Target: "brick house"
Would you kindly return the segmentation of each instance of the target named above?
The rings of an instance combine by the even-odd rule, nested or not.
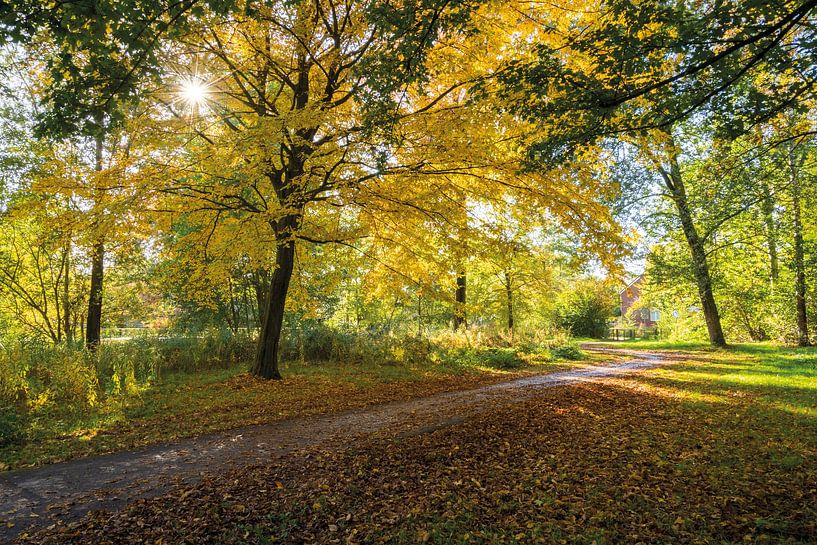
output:
[[[644,282],[644,275],[642,274],[635,279],[620,292],[621,315],[626,316],[629,310],[637,304],[641,296],[641,287]],[[637,327],[644,328],[649,328],[656,327],[660,318],[660,312],[656,309],[648,309],[644,308],[634,313],[632,317]]]

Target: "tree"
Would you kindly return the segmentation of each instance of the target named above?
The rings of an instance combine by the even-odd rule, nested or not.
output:
[[[793,211],[791,195],[793,173],[807,182],[805,194],[810,192],[809,142],[801,136],[808,129],[804,127],[788,128],[786,115],[760,127],[755,131],[735,139],[721,137],[717,131],[692,122],[681,125],[677,133],[684,143],[681,167],[688,202],[707,257],[713,289],[718,295],[718,306],[724,329],[728,335],[755,340],[774,338],[787,341],[796,325],[795,294],[796,277]],[[681,228],[676,234],[677,212],[666,209],[643,181],[650,178],[646,173],[624,173],[643,188],[641,194],[631,182],[627,184],[633,198],[642,203],[641,210],[653,208],[651,212],[638,220],[661,245],[650,251],[649,276],[652,284],[673,299],[682,299],[678,293],[670,294],[680,279],[694,280],[692,261],[683,257],[690,254]],[[791,149],[796,150],[797,159],[792,170]],[[688,302],[673,310],[687,308]],[[807,243],[802,246],[808,256]]]
[[[575,279],[568,288],[559,294],[558,301],[554,312],[557,325],[569,330],[572,335],[581,337],[604,338],[608,332],[608,321],[613,312],[615,305],[614,292],[608,282],[600,281],[589,277]]]
[[[600,201],[613,190],[590,164],[593,150],[576,162],[580,169],[565,168],[546,173],[520,173],[520,143],[531,136],[531,127],[471,99],[477,83],[496,67],[504,48],[520,45],[516,32],[496,32],[505,22],[518,20],[518,10],[430,0],[402,3],[306,1],[251,4],[226,1],[154,2],[110,0],[95,3],[86,10],[60,4],[55,11],[41,10],[37,3],[18,0],[5,13],[13,38],[33,42],[47,34],[45,55],[53,67],[40,124],[56,133],[107,137],[108,148],[118,145],[114,133],[127,122],[136,103],[153,117],[151,127],[141,127],[158,144],[118,172],[137,169],[146,194],[142,206],[165,212],[157,221],[173,244],[200,246],[187,254],[204,267],[190,270],[190,286],[217,268],[228,283],[241,274],[256,274],[266,292],[258,313],[263,317],[254,373],[278,379],[278,345],[300,249],[329,244],[355,245],[362,236],[382,241],[380,233],[400,231],[414,211],[455,222],[469,240],[468,212],[462,220],[462,201],[487,202],[514,194],[514,207],[547,209],[569,229],[583,234],[590,250],[610,264],[621,254],[620,232]],[[468,257],[449,258],[447,276],[454,272],[454,304],[461,310],[465,281],[462,264]],[[474,9],[482,10],[471,34],[460,32]]]
[[[659,174],[673,204],[689,249],[694,277],[706,322],[710,343],[715,346],[725,346],[726,342],[722,328],[719,310],[714,296],[712,280],[704,241],[696,226],[679,162],[680,151],[671,132],[660,131],[653,142],[641,144],[641,148]],[[651,149],[653,145],[659,150]]]
[[[92,231],[98,231],[92,242],[91,253],[91,269],[86,328],[85,342],[87,347],[92,350],[97,347],[101,339],[101,332],[103,301],[104,266],[105,250],[105,243],[104,238],[100,233],[99,219],[92,219]],[[94,171],[99,174],[103,169],[103,137],[101,133],[95,137],[94,162]],[[94,215],[101,213],[98,209],[98,196],[94,201]]]
[[[19,333],[47,339],[56,344],[72,340],[77,326],[80,302],[85,293],[86,286],[81,274],[76,270],[72,256],[74,249],[71,243],[70,219],[71,214],[53,202],[47,207],[21,201],[0,217],[0,291],[2,303],[0,311],[13,317]]]
[[[786,162],[788,169],[790,189],[789,187],[792,226],[793,246],[793,257],[795,277],[794,286],[794,296],[796,313],[797,335],[797,342],[799,346],[810,346],[806,299],[807,292],[804,251],[802,211],[802,184],[801,180],[803,168],[807,155],[802,139],[788,143],[786,154]]]
[[[393,95],[403,85],[422,77],[425,53],[440,30],[461,20],[464,7],[457,3],[418,2],[400,6],[323,2],[276,3],[245,8],[243,2],[150,2],[110,0],[79,11],[63,5],[55,12],[43,10],[37,3],[18,1],[3,5],[2,14],[15,39],[33,40],[40,28],[48,28],[55,43],[53,80],[42,125],[62,133],[82,132],[101,135],[100,111],[111,126],[122,119],[123,105],[141,98],[147,81],[156,81],[165,72],[169,59],[159,59],[169,51],[192,50],[213,77],[218,78],[219,100],[210,101],[211,113],[223,121],[226,133],[201,137],[208,144],[232,144],[231,151],[240,156],[247,178],[236,191],[212,195],[187,177],[179,182],[178,190],[210,202],[217,210],[266,215],[275,239],[275,256],[254,372],[268,378],[278,378],[277,351],[285,303],[294,264],[295,244],[308,205],[339,189],[351,187],[388,169],[371,138],[378,130],[372,119],[386,120],[398,106]],[[368,113],[361,110],[363,96],[373,105]],[[71,32],[76,27],[85,29],[81,34]],[[88,62],[74,62],[78,55]],[[192,74],[196,85],[200,74]]]
[[[571,16],[557,10],[544,25],[536,48],[532,56],[511,60],[499,77],[501,94],[520,117],[543,126],[545,136],[529,147],[529,169],[543,168],[573,158],[586,146],[596,144],[606,138],[637,139],[661,178],[674,206],[689,249],[692,266],[712,345],[723,346],[725,342],[705,248],[706,239],[698,232],[678,159],[680,151],[673,141],[675,128],[679,122],[699,123],[707,115],[723,134],[740,134],[814,93],[814,49],[809,47],[816,37],[808,23],[814,16],[815,2],[724,2],[710,6],[658,0],[644,3],[610,1],[592,15],[582,13]],[[661,149],[657,155],[650,147]]]
[[[194,76],[209,88],[206,117],[223,120],[222,126],[200,134],[200,156],[211,160],[194,163],[198,173],[180,178],[167,191],[201,204],[218,218],[222,213],[241,217],[260,216],[273,232],[275,251],[254,372],[268,378],[277,378],[278,344],[295,261],[296,241],[321,242],[342,241],[342,234],[325,240],[314,224],[322,212],[310,215],[309,209],[324,202],[339,203],[353,198],[363,184],[381,177],[406,172],[423,175],[422,162],[395,164],[388,154],[390,127],[371,125],[373,116],[383,119],[384,111],[367,111],[363,99],[383,91],[398,84],[392,77],[404,71],[404,61],[396,59],[393,46],[401,41],[399,26],[386,30],[370,24],[368,8],[363,2],[340,6],[330,2],[270,6],[246,16],[236,14],[227,22],[215,15],[205,18],[185,36],[186,45],[196,53],[201,73]],[[418,104],[392,104],[392,127],[403,118],[421,115],[434,108],[436,103],[462,85],[461,81],[428,96],[417,95]],[[447,16],[445,9],[430,7],[427,12],[439,14],[427,23],[434,34]],[[411,54],[421,56],[428,43],[409,45]],[[406,73],[406,83],[419,75]]]
[[[813,0],[733,0],[709,4],[654,0],[635,3],[624,0],[615,0],[585,12],[555,9],[541,19],[541,30],[534,54],[511,59],[500,76],[504,95],[526,119],[551,121],[547,137],[531,147],[538,159],[555,160],[571,154],[578,146],[604,138],[658,128],[666,130],[674,124],[707,109],[718,114],[724,134],[739,135],[814,96],[817,66],[815,58],[817,3]]]

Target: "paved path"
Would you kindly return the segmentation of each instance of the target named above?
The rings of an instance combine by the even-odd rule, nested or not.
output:
[[[35,469],[16,471],[0,474],[0,542],[12,539],[23,531],[50,526],[58,521],[72,521],[93,509],[119,509],[136,498],[160,495],[178,484],[193,484],[207,474],[220,473],[243,466],[265,463],[305,447],[339,448],[358,437],[384,431],[396,432],[400,435],[417,435],[460,422],[475,412],[496,407],[496,403],[511,403],[537,395],[542,389],[619,376],[667,363],[663,356],[647,352],[584,346],[589,350],[633,357],[624,363],[604,366],[590,366],[568,371],[529,377],[470,390],[445,393],[418,399],[372,406],[348,412],[292,419],[191,438],[125,452],[76,460]]]

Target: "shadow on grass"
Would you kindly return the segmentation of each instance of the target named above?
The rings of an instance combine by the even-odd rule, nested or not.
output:
[[[788,348],[769,345],[737,345],[727,350],[719,350],[705,355],[690,355],[686,362],[645,373],[642,380],[678,394],[692,397],[696,395],[717,396],[727,400],[739,395],[751,398],[760,404],[783,409],[790,414],[799,414],[817,417],[817,348]]]

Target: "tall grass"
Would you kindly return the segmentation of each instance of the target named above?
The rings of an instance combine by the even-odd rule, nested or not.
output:
[[[569,332],[561,329],[532,331],[514,335],[506,332],[484,329],[475,329],[457,332],[442,330],[428,336],[420,336],[369,331],[350,331],[333,328],[320,323],[306,323],[298,330],[292,331],[282,342],[281,354],[284,360],[311,362],[346,362],[393,365],[401,364],[412,365],[460,360],[465,363],[483,363],[486,355],[501,351],[549,356],[552,349],[569,345],[571,340]]]
[[[218,332],[211,332],[201,337],[174,337],[168,338],[144,336],[122,341],[103,342],[95,351],[86,350],[81,344],[67,344],[55,345],[36,340],[17,340],[0,344],[0,446],[16,441],[33,419],[59,415],[91,412],[101,404],[138,395],[166,373],[191,373],[206,369],[247,365],[253,353],[253,345],[250,340]]]
[[[214,369],[249,368],[255,349],[254,340],[249,336],[220,331],[208,331],[201,334],[176,337],[149,335],[104,342],[92,352],[79,345],[56,345],[30,340],[20,340],[0,344],[0,446],[18,441],[34,420],[52,420],[104,411],[105,407],[136,397],[168,374],[183,375]],[[429,337],[338,330],[319,323],[306,322],[284,337],[281,347],[282,362],[299,362],[304,365],[342,364],[363,364],[369,366],[419,366],[424,365],[477,366],[507,369],[519,367],[529,362],[531,357],[572,359],[581,355],[575,350],[568,355],[564,348],[570,337],[559,331],[538,332],[515,337],[489,331],[441,332]]]

